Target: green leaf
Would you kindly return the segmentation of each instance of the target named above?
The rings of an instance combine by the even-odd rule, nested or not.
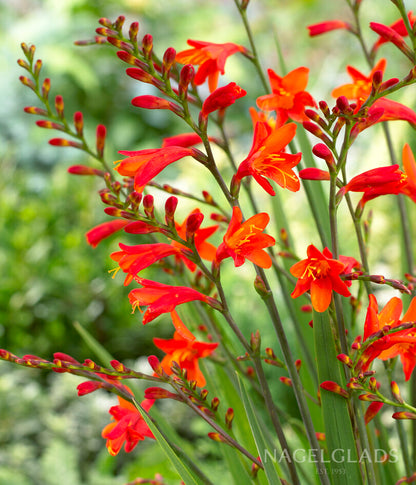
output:
[[[321,390],[321,404],[329,457],[328,464],[331,482],[338,485],[361,484],[362,480],[356,445],[350,418],[347,399],[327,390]],[[345,386],[345,378],[341,363],[336,359],[337,354],[332,329],[330,322],[328,311],[320,313],[313,310],[313,324],[319,382],[332,381],[343,387]]]
[[[103,366],[110,366],[110,361],[114,359],[109,352],[78,322],[73,322],[73,325],[81,337],[91,350],[97,357]]]
[[[153,421],[150,416],[138,402],[134,399],[134,404],[140,411],[143,418],[155,437],[156,440],[186,485],[213,485],[194,464],[190,465],[192,463],[190,458],[186,456],[184,452],[177,447],[174,448],[172,444],[168,442],[165,436]]]
[[[279,475],[282,475],[282,472],[278,466],[273,463],[277,460],[267,458],[275,455],[272,452],[272,448],[268,443],[268,441],[260,426],[254,411],[253,405],[248,395],[243,381],[239,378],[240,391],[246,413],[257,448],[258,453],[262,460],[264,466],[264,470],[270,485],[280,485],[281,481]],[[274,446],[273,452],[275,450]]]

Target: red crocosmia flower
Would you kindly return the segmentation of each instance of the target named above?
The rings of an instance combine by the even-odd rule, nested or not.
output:
[[[178,146],[187,148],[203,142],[201,138],[197,133],[191,132],[193,133],[186,133],[169,137],[163,138],[162,148],[174,146]]]
[[[209,356],[217,347],[219,343],[208,343],[197,341],[195,337],[187,328],[180,319],[176,312],[171,312],[172,319],[176,329],[173,339],[167,340],[159,338],[153,338],[154,345],[167,354],[161,362],[162,368],[168,375],[172,374],[171,366],[174,361],[183,369],[187,371],[187,380],[196,382],[198,387],[202,387],[206,385],[206,380],[199,367],[198,360]]]
[[[102,437],[108,440],[106,444],[109,454],[116,456],[125,442],[124,448],[126,452],[130,452],[135,448],[139,441],[143,440],[147,437],[155,439],[153,434],[148,427],[143,418],[139,410],[131,403],[118,396],[119,405],[111,407],[109,411],[113,419],[102,431]],[[152,407],[154,400],[146,399],[140,404],[147,411]]]
[[[389,25],[389,27],[398,34],[403,37],[408,36],[408,32],[402,18],[400,19]],[[372,48],[372,52],[374,52],[383,44],[389,41],[385,38],[381,36],[375,43]],[[407,15],[409,20],[410,25],[413,27],[416,20],[416,17],[414,16],[412,11],[409,11]]]
[[[332,91],[332,96],[336,98],[344,96],[349,100],[355,101],[356,105],[355,112],[358,112],[360,108],[367,99],[371,92],[374,74],[378,71],[384,72],[386,65],[386,59],[380,59],[371,71],[369,75],[367,76],[351,66],[347,66],[347,71],[353,82],[348,84],[343,85],[337,88]],[[361,131],[376,122],[380,122],[392,120],[402,120],[407,121],[414,126],[416,125],[416,113],[406,106],[400,103],[384,98],[380,98],[372,104],[371,108],[373,111],[375,119],[369,122],[364,122],[358,131]],[[378,110],[383,110],[382,115]]]
[[[327,32],[340,29],[345,29],[351,31],[353,31],[352,27],[350,23],[339,20],[329,20],[331,21],[326,21],[308,26],[309,34],[311,37],[315,36],[320,35]]]
[[[232,257],[237,268],[244,263],[246,259],[263,268],[268,268],[273,264],[270,256],[262,249],[275,245],[275,239],[267,234],[262,234],[270,219],[268,213],[260,213],[253,216],[244,222],[242,220],[242,214],[240,209],[234,206],[231,221],[221,244],[217,249],[215,261],[218,265],[225,258]]]
[[[295,135],[297,126],[292,122],[272,130],[267,122],[257,122],[255,126],[253,142],[252,147],[246,159],[241,163],[235,176],[234,181],[238,183],[245,177],[250,175],[271,195],[275,195],[275,191],[271,185],[266,179],[266,177],[274,181],[282,187],[292,191],[298,191],[300,187],[300,183],[298,178],[291,168],[295,166],[300,162],[301,157],[301,153],[295,154],[288,154],[284,152],[286,146],[288,145]]]
[[[198,253],[201,258],[208,261],[214,261],[216,251],[216,247],[207,241],[208,238],[217,231],[220,226],[215,225],[204,228],[198,228],[194,234],[194,243]],[[196,267],[196,264],[187,258],[183,251],[190,251],[190,250],[178,242],[172,241],[171,243],[173,247],[177,249],[176,257],[182,260],[186,265],[190,271],[195,271]],[[190,216],[201,213],[199,209],[194,209],[181,225],[175,221],[175,225],[177,233],[183,240],[186,240],[187,222]]]
[[[364,194],[360,202],[361,207],[367,202],[379,196],[389,194],[397,194],[401,192],[405,186],[407,178],[405,174],[400,170],[398,165],[391,165],[391,166],[375,168],[362,173],[351,179],[350,182],[339,191],[340,195],[350,191],[355,192],[363,192]]]
[[[246,95],[246,91],[239,86],[234,82],[232,82],[227,85],[217,89],[204,100],[200,114],[200,118],[205,119],[207,118],[209,114],[219,109],[219,115],[222,116],[225,109],[231,105],[235,103],[236,100]]]
[[[110,221],[100,224],[96,226],[86,233],[86,237],[87,241],[92,247],[96,247],[102,240],[110,236],[124,227],[132,221],[121,219],[115,219]]]
[[[179,286],[172,286],[136,277],[135,280],[143,287],[132,290],[129,294],[129,298],[133,311],[141,306],[146,306],[148,307],[143,316],[143,324],[147,324],[161,314],[173,311],[177,305],[196,300],[202,301],[216,308],[219,308],[219,302],[213,298],[207,296],[191,288]]]
[[[169,244],[164,243],[146,244],[130,246],[120,243],[119,245],[121,250],[111,254],[110,257],[119,264],[119,268],[117,270],[121,268],[127,275],[125,279],[124,285],[128,285],[139,272],[156,262],[166,257],[180,252],[178,249]]]
[[[193,40],[186,41],[192,48],[177,53],[176,57],[176,61],[182,64],[190,64],[199,66],[193,82],[197,85],[203,84],[208,77],[209,92],[213,92],[217,87],[219,74],[225,74],[225,64],[228,57],[238,52],[246,53],[246,48],[240,45],[229,43],[220,44]]]
[[[257,106],[261,109],[267,111],[275,111],[282,124],[289,118],[294,121],[301,122],[309,120],[304,113],[305,106],[317,106],[311,95],[305,91],[308,80],[309,69],[305,67],[299,67],[283,77],[278,76],[273,70],[269,69],[268,72],[272,93],[267,95],[262,96],[257,99]]]
[[[339,260],[332,259],[332,254],[326,247],[321,253],[314,245],[309,245],[307,249],[307,259],[300,261],[291,267],[290,271],[292,275],[298,278],[295,288],[291,295],[293,299],[298,297],[310,289],[312,307],[318,312],[324,312],[330,304],[333,291],[347,297],[351,296],[346,283],[341,280],[340,275],[345,272],[346,264]]]
[[[406,382],[409,379],[416,363],[416,330],[412,328],[381,336],[374,341],[366,348],[361,356],[356,368],[364,372],[368,370],[373,360],[377,358],[384,360],[390,359],[400,355]],[[389,300],[383,309],[379,313],[377,301],[374,295],[370,294],[366,318],[364,326],[364,342],[378,332],[387,328],[393,328],[405,322],[412,322],[416,321],[416,297],[412,299],[408,309],[400,320],[402,309],[402,302],[399,298],[395,297]]]
[[[408,196],[416,203],[416,164],[414,156],[410,147],[408,144],[405,144],[403,149],[402,156],[404,171],[405,169],[406,179],[401,191],[404,194]]]
[[[116,168],[120,175],[134,177],[134,190],[141,193],[148,182],[149,182],[165,168],[172,163],[182,158],[195,155],[194,149],[190,148],[174,146],[164,148],[150,149],[135,151],[119,151],[123,155],[127,155],[128,158],[118,161]]]

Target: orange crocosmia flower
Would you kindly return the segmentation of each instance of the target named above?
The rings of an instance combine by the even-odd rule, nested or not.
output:
[[[268,268],[273,264],[270,256],[262,249],[275,245],[275,239],[267,234],[262,234],[270,219],[268,213],[260,213],[253,216],[244,222],[242,220],[242,214],[239,207],[234,206],[231,221],[222,242],[218,248],[216,254],[215,262],[218,264],[225,258],[232,257],[237,268],[244,263],[246,259],[263,268]]]
[[[238,52],[246,53],[246,48],[240,45],[229,43],[220,44],[193,40],[186,41],[193,48],[179,52],[176,56],[176,61],[182,64],[190,64],[199,66],[193,82],[197,85],[203,84],[208,77],[209,92],[213,92],[217,87],[219,74],[225,74],[225,64],[228,57]]]
[[[271,185],[266,179],[266,177],[274,181],[282,187],[292,191],[298,191],[300,187],[299,179],[293,171],[292,167],[296,166],[300,161],[302,153],[288,154],[284,152],[286,146],[288,145],[295,135],[297,126],[293,123],[289,123],[273,130],[272,130],[267,122],[257,122],[255,127],[252,147],[247,157],[240,165],[234,179],[237,183],[243,178],[250,175],[271,195],[275,195],[275,191]]]
[[[219,343],[208,343],[197,341],[195,336],[190,332],[180,319],[175,310],[171,313],[172,319],[176,329],[173,339],[168,340],[159,338],[152,338],[156,347],[163,351],[166,355],[161,362],[162,368],[168,375],[172,374],[172,363],[176,362],[180,368],[187,371],[187,380],[196,382],[198,387],[202,387],[206,385],[206,380],[199,367],[199,359],[209,356],[217,347]]]
[[[346,283],[341,280],[340,275],[346,271],[347,264],[339,260],[332,259],[332,254],[326,247],[321,253],[314,245],[309,245],[307,249],[307,259],[300,261],[292,266],[290,270],[291,274],[298,278],[295,288],[291,295],[293,299],[298,297],[310,289],[312,307],[318,312],[324,312],[328,307],[331,301],[333,291],[347,297],[351,296]]]
[[[119,405],[114,406],[110,408],[109,412],[114,420],[106,426],[102,432],[102,437],[108,439],[106,445],[110,455],[116,456],[125,442],[124,448],[126,452],[131,452],[139,442],[147,437],[156,439],[145,422],[139,410],[133,404],[118,396]],[[150,409],[155,400],[145,399],[141,404],[146,411]]]
[[[143,324],[147,324],[161,314],[170,312],[174,310],[176,306],[188,302],[197,300],[205,302],[214,307],[219,308],[219,302],[213,298],[207,296],[191,288],[179,286],[172,286],[136,277],[135,280],[143,287],[132,290],[128,295],[133,311],[141,306],[146,306],[148,307],[143,316]]]
[[[410,147],[408,144],[405,144],[403,150],[402,155],[403,165],[406,176],[405,184],[403,186],[401,190],[402,193],[408,196],[416,203],[416,164],[414,156]]]
[[[121,250],[111,254],[110,257],[119,264],[119,268],[117,270],[121,268],[127,275],[125,279],[124,285],[128,285],[139,272],[165,257],[175,254],[180,253],[180,250],[169,244],[163,243],[146,244],[130,246],[120,243],[119,246]]]
[[[358,112],[360,108],[367,99],[371,92],[374,74],[378,71],[384,72],[386,65],[386,59],[380,59],[371,71],[369,75],[367,76],[351,66],[347,66],[347,71],[353,82],[348,84],[343,85],[337,88],[332,91],[332,96],[336,98],[344,96],[349,100],[355,101],[357,105],[354,112]],[[360,131],[377,122],[393,120],[401,120],[408,121],[413,127],[416,126],[416,113],[405,105],[382,97],[373,102],[369,111],[369,116],[371,111],[376,114],[373,121],[364,122],[362,127],[357,130]],[[382,109],[382,113],[379,113]]]
[[[308,120],[304,112],[306,106],[317,106],[311,95],[305,91],[308,80],[309,69],[305,67],[299,67],[283,77],[278,76],[273,70],[269,69],[268,72],[272,93],[257,98],[257,106],[261,109],[267,111],[275,111],[279,119],[284,122],[289,118],[294,121],[301,122]]]
[[[395,332],[387,335],[383,335],[370,344],[363,352],[357,365],[357,369],[363,372],[368,370],[372,361],[376,358],[383,360],[391,359],[399,355],[401,360],[406,381],[409,380],[416,363],[416,330],[412,328]],[[408,309],[400,320],[402,309],[402,302],[399,298],[395,297],[389,300],[383,309],[379,313],[377,301],[374,295],[370,294],[366,318],[364,326],[364,342],[376,333],[387,329],[396,327],[402,323],[416,321],[416,297],[412,299]]]
[[[367,76],[351,66],[347,66],[347,72],[352,79],[352,83],[346,84],[334,89],[332,92],[332,96],[336,98],[344,96],[349,100],[355,100],[359,107],[362,105],[371,93],[373,77],[375,72],[380,71],[384,73],[386,66],[386,61],[383,57],[377,63],[371,71],[369,75]]]
[[[115,162],[118,165],[114,168],[120,175],[134,177],[134,190],[141,193],[148,182],[149,182],[165,168],[172,163],[187,156],[194,156],[196,151],[192,148],[173,146],[163,148],[149,149],[134,151],[120,151],[119,153],[129,156],[126,159]]]

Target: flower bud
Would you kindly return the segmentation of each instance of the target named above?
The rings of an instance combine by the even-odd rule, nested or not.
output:
[[[336,383],[332,381],[325,381],[320,384],[320,388],[334,393],[339,395],[344,398],[348,399],[349,397],[349,393]]]
[[[116,21],[112,24],[113,28],[119,32],[120,32],[123,26],[125,21],[125,17],[122,15],[121,15],[117,17]]]
[[[145,213],[149,219],[154,219],[154,197],[150,194],[148,194],[143,197],[143,208]]]
[[[197,232],[201,225],[204,218],[204,215],[200,212],[196,212],[190,215],[189,215],[186,221],[186,240],[189,240],[194,237],[195,233]]]
[[[218,407],[219,407],[220,401],[218,398],[219,397],[214,397],[211,402],[211,408],[213,411],[217,411]]]
[[[129,38],[132,43],[136,43],[137,41],[137,37],[139,29],[139,23],[137,22],[132,22],[129,29]]]
[[[152,53],[153,43],[153,39],[151,35],[150,34],[146,34],[143,38],[142,40],[142,44],[143,54],[146,59],[151,59]]]
[[[175,61],[176,56],[176,52],[174,48],[173,47],[169,47],[165,52],[163,57],[162,68],[162,74],[165,78],[166,77],[168,76],[169,72],[173,65]]]
[[[74,125],[77,133],[79,136],[82,136],[83,132],[83,116],[82,112],[78,111],[74,113],[74,118],[73,116],[74,121]]]
[[[58,117],[62,119],[64,118],[64,103],[63,98],[61,95],[57,95],[55,98],[55,107]]]
[[[49,93],[51,85],[50,80],[49,78],[45,78],[42,84],[41,92],[42,94],[42,98],[47,101]]]
[[[174,226],[174,216],[178,203],[178,198],[174,196],[170,196],[166,201],[165,206],[165,220],[167,225],[170,226]]]
[[[106,135],[106,128],[104,125],[100,124],[97,126],[96,133],[96,148],[98,156],[101,158],[103,157],[104,148]]]
[[[281,382],[285,385],[289,387],[293,387],[291,379],[287,377],[282,376],[282,377],[279,378],[280,382]]]
[[[228,429],[231,429],[232,427],[232,422],[234,418],[234,412],[232,408],[228,408],[228,409],[225,415],[225,423]]]
[[[190,64],[186,64],[181,70],[179,78],[179,95],[183,97],[185,97],[188,89],[189,84],[193,81],[195,75],[195,71],[193,66]]]

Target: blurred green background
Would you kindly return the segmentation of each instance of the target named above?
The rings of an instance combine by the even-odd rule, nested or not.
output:
[[[107,271],[114,266],[108,255],[118,248],[109,240],[93,249],[86,244],[84,233],[104,219],[95,180],[67,175],[67,166],[90,161],[74,149],[52,147],[46,142],[57,134],[34,126],[35,117],[23,113],[23,106],[37,105],[34,94],[19,83],[18,76],[25,74],[15,61],[22,56],[19,43],[36,44],[38,57],[44,61],[43,75],[52,79],[51,97],[63,93],[67,120],[79,109],[84,113],[88,133],[93,136],[96,124],[103,123],[108,127],[106,158],[111,161],[119,158],[116,151],[158,147],[164,137],[184,130],[165,113],[148,113],[130,106],[131,97],[149,92],[123,74],[126,67],[115,57],[115,49],[103,46],[75,47],[73,41],[93,37],[100,16],[114,20],[120,13],[127,17],[126,25],[138,19],[141,34],[151,33],[159,57],[169,45],[183,51],[188,38],[218,42],[247,43],[233,0],[142,0],[94,1],[0,0],[0,159],[2,176],[0,181],[0,346],[18,355],[29,353],[51,358],[55,351],[65,352],[81,360],[92,356],[72,323],[78,321],[121,361],[141,365],[140,355],[149,355],[154,329],[139,324],[137,315],[132,315],[127,296],[129,290],[110,278]],[[115,400],[103,394],[77,398],[75,388],[80,379],[16,368],[0,362],[0,485],[53,485],[59,473],[60,485],[122,484],[139,476],[150,478],[163,468],[168,483],[178,483],[158,448],[146,443],[139,444],[137,453],[110,458],[99,433],[108,420],[108,409]],[[248,9],[263,65],[279,72],[276,39],[280,42],[288,71],[304,64],[312,69],[309,90],[318,99],[327,98],[333,87],[346,82],[345,65],[353,62],[357,49],[351,36],[332,33],[317,39],[308,39],[306,25],[327,19],[346,17],[344,2],[327,3],[322,0],[253,0]],[[236,57],[227,62],[227,82],[234,80],[250,93],[240,104],[240,109],[248,108],[263,91],[250,64]],[[250,121],[248,116],[238,116],[237,109],[230,128],[237,157],[244,157],[251,145]],[[375,225],[377,255],[387,262],[400,257],[381,216]],[[205,430],[196,423],[182,432],[193,437],[205,459],[217,464],[217,456],[203,438]],[[370,149],[363,143],[357,147],[357,166],[365,158],[369,165],[389,162],[377,142]],[[244,329],[252,329],[251,311],[238,305],[245,288],[229,276],[235,299],[235,310]],[[300,249],[313,238],[306,222],[293,212],[296,206],[289,197],[286,202],[287,213],[296,217],[297,245]],[[392,4],[386,1],[376,21],[389,23],[396,18]],[[389,77],[405,74],[404,61],[396,66],[389,65]],[[398,145],[407,137],[408,129],[402,125],[394,131]],[[364,17],[370,19],[376,2],[367,0],[363,5]],[[186,169],[178,169],[175,178],[190,179]],[[168,410],[179,422],[184,419],[183,411]],[[214,481],[223,474],[219,465],[212,468]],[[158,336],[169,336],[169,327],[160,325]],[[355,67],[367,71],[364,61],[359,58]],[[384,213],[391,210],[387,201]]]

